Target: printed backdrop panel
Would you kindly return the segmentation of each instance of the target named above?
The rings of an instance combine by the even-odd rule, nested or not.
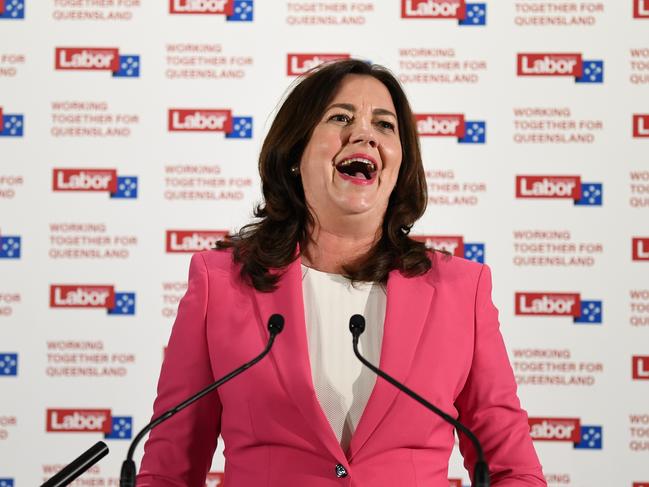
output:
[[[420,137],[429,193],[428,210],[412,232],[428,245],[492,267],[494,295],[519,392],[550,487],[649,487],[649,84],[649,0],[274,0],[0,0],[0,487],[38,485],[96,441],[105,439],[112,451],[77,485],[117,485],[120,465],[133,434],[148,421],[164,349],[186,282],[190,254],[213,246],[225,233],[246,224],[260,195],[256,156],[281,98],[298,76],[323,62],[351,56],[386,65],[399,78],[411,100]],[[470,484],[456,448],[449,469],[450,486]],[[222,486],[224,462],[221,443],[205,485]]]

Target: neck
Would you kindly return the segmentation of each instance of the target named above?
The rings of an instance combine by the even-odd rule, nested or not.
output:
[[[302,255],[302,263],[307,266],[325,272],[339,274],[343,273],[343,266],[361,257],[368,252],[380,237],[380,225],[371,227],[360,225],[351,225],[347,227],[339,225],[334,229],[321,225],[317,225],[309,231],[310,239]]]

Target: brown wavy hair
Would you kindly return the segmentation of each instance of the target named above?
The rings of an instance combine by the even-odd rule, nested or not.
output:
[[[354,59],[326,63],[312,70],[299,80],[281,106],[264,141],[259,158],[259,165],[264,201],[256,206],[254,216],[258,219],[217,244],[217,249],[232,248],[234,261],[241,264],[241,277],[260,291],[269,292],[275,289],[284,269],[304,252],[309,241],[308,229],[313,227],[314,219],[306,204],[301,178],[291,174],[290,167],[299,162],[315,127],[335,94],[343,78],[350,74],[370,76],[381,82],[389,91],[396,109],[402,152],[402,159],[397,182],[390,196],[379,239],[364,256],[343,266],[344,275],[353,281],[380,282],[385,284],[390,270],[397,269],[408,277],[423,274],[431,268],[431,262],[424,244],[408,237],[411,227],[425,212],[427,200],[427,189],[414,116],[404,92],[396,78],[384,67]]]

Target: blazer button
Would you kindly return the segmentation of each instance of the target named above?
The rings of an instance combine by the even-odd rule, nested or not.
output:
[[[348,474],[345,468],[342,464],[337,464],[335,467],[335,471],[336,475],[338,478],[342,478],[347,477]]]

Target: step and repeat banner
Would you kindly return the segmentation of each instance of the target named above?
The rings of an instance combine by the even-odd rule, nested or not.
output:
[[[318,0],[0,0],[0,487],[38,485],[96,441],[105,439],[112,452],[75,485],[118,486],[119,468],[133,434],[149,420],[163,352],[186,281],[190,256],[247,222],[260,195],[256,163],[261,143],[284,92],[302,73],[328,59],[356,57],[385,65],[401,80],[416,114],[429,190],[428,210],[412,232],[432,245],[493,267],[494,298],[533,438],[550,487],[649,487],[649,0]],[[458,487],[470,484],[456,450],[449,468],[449,484]],[[206,485],[223,485],[223,445],[219,445]]]

